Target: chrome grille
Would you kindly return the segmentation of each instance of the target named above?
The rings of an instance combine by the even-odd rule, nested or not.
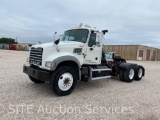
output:
[[[36,65],[41,65],[42,64],[42,60],[43,48],[36,48],[32,47],[30,53],[30,63]]]

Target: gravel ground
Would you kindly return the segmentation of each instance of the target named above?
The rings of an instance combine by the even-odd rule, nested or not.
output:
[[[25,62],[29,52],[16,51],[0,50],[0,120],[7,120],[22,119],[29,120],[27,119],[41,120],[64,120],[68,119],[71,120],[73,119],[82,120],[86,119],[91,120],[150,120],[156,120],[160,119],[160,78],[159,74],[160,68],[160,62],[144,61],[128,61],[130,62],[137,63],[143,65],[146,69],[146,76],[140,81],[133,81],[132,83],[128,83],[122,82],[116,79],[101,80],[93,81],[86,83],[79,81],[74,91],[70,95],[62,97],[59,97],[53,94],[48,83],[42,84],[35,84],[30,81],[27,75],[22,72],[22,67]]]

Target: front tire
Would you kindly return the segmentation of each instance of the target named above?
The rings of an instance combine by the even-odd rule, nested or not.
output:
[[[38,80],[30,76],[29,75],[30,80],[35,83],[38,84],[45,83],[45,81]]]
[[[77,74],[73,68],[71,67],[65,66],[63,66],[59,68],[52,74],[50,81],[51,81],[51,87],[53,92],[59,96],[64,96],[70,94],[74,89],[76,85],[77,81]]]

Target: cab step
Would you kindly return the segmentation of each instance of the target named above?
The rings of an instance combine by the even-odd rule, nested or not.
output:
[[[111,69],[107,68],[101,68],[95,69],[91,68],[90,71],[90,80],[95,80],[104,79],[111,78],[111,76],[107,75],[106,76],[94,77],[92,75],[93,72],[98,72],[107,71],[111,71]]]
[[[110,71],[112,70],[108,68],[106,69],[92,69],[92,71]]]
[[[105,79],[111,78],[111,76],[104,76],[102,77],[98,77],[92,78],[92,80]]]

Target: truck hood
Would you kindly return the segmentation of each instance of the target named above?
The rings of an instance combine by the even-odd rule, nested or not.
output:
[[[43,48],[42,60],[42,64],[43,68],[45,66],[45,62],[48,61],[52,61],[56,59],[57,58],[64,56],[74,56],[76,58],[81,60],[82,62],[83,60],[83,56],[73,52],[75,48],[84,48],[82,47],[86,44],[84,43],[72,41],[59,41],[61,42],[57,45],[53,45],[55,44],[53,42],[41,44],[33,45],[32,48]]]

